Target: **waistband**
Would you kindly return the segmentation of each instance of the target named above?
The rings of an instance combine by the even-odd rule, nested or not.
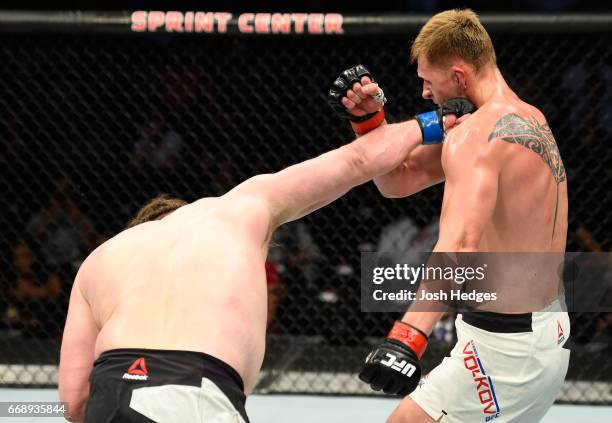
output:
[[[532,323],[532,313],[512,314],[506,314],[481,311],[467,311],[461,313],[464,322],[480,329],[491,332],[502,333],[516,333],[533,332]]]
[[[478,311],[473,309],[467,308],[461,311],[462,319],[465,323],[486,331],[500,333],[516,333],[533,332],[533,325],[541,322],[547,319],[553,313],[562,312],[566,312],[565,301],[563,295],[546,307],[535,312],[515,314],[509,314],[484,311]]]
[[[202,352],[191,351],[131,348],[120,348],[103,352],[94,363],[90,378],[90,395],[86,412],[92,421],[145,421],[133,415],[135,411],[130,408],[130,400],[133,390],[138,388],[171,385],[201,387],[204,378],[216,385],[242,417],[245,422],[249,422],[245,407],[246,398],[243,381],[238,372],[222,360]]]
[[[202,372],[198,377],[209,377],[211,374],[215,376],[228,379],[235,383],[244,392],[244,384],[242,378],[236,370],[223,361],[206,353],[194,351],[154,349],[132,348],[118,348],[103,352],[94,363],[94,367],[99,366],[108,361],[137,359],[143,357],[150,360],[154,360],[166,370],[176,371],[181,368],[193,374],[194,370],[198,369]]]

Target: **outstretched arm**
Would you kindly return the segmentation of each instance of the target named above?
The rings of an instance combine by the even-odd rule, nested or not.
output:
[[[359,138],[351,143],[317,157],[289,167],[277,173],[256,176],[244,182],[226,195],[254,195],[262,197],[269,206],[271,212],[273,228],[306,215],[317,209],[326,205],[343,195],[349,190],[397,167],[409,152],[421,144],[421,132],[415,120],[399,125],[392,124],[380,127]]]

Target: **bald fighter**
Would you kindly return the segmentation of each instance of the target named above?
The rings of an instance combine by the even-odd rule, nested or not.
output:
[[[444,194],[440,218],[440,233],[434,252],[542,252],[558,256],[565,251],[568,209],[566,174],[554,137],[542,112],[519,98],[506,83],[496,63],[496,55],[489,35],[471,10],[450,10],[435,15],[421,29],[412,46],[410,58],[418,63],[417,74],[423,81],[423,98],[442,104],[453,97],[466,97],[478,110],[444,138],[426,116],[420,119],[426,144],[411,150],[392,171],[373,178],[381,193],[387,197],[405,197],[444,181]],[[500,294],[517,296],[518,300],[496,306],[492,301],[484,313],[471,311],[459,314],[455,322],[458,342],[448,357],[422,380],[419,361],[426,348],[428,336],[444,311],[416,311],[412,307],[392,328],[387,339],[371,352],[360,375],[374,389],[405,397],[389,419],[388,423],[441,422],[537,422],[544,416],[560,391],[568,368],[569,350],[562,348],[569,336],[569,319],[558,298],[556,266],[540,267],[537,274],[510,261],[508,256],[497,256],[506,270],[497,275]],[[356,67],[343,74],[333,85],[329,96],[331,104],[349,117],[358,135],[384,124],[376,99],[385,96],[364,67]],[[394,126],[410,128],[413,121]],[[357,78],[346,78],[345,74],[356,74]],[[523,289],[515,289],[521,281]]]
[[[73,285],[61,350],[59,382],[60,399],[68,403],[68,419],[72,421],[105,422],[246,422],[245,395],[252,390],[264,356],[267,305],[266,298],[265,261],[271,236],[279,225],[299,218],[339,198],[351,188],[393,170],[422,140],[419,125],[415,122],[401,127],[386,125],[349,144],[276,173],[252,177],[222,196],[205,198],[190,204],[161,196],[145,206],[125,230],[103,244],[88,256],[80,268]],[[462,114],[455,102],[440,112]],[[446,124],[453,124],[454,114]]]

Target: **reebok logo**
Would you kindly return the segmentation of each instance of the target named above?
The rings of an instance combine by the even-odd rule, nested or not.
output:
[[[129,380],[148,380],[148,371],[146,366],[146,362],[144,357],[140,357],[134,361],[127,371],[127,372],[123,374],[122,378]]]
[[[557,324],[557,334],[558,338],[557,343],[559,344],[565,340],[564,333],[561,325],[558,319]]]
[[[416,370],[416,367],[405,360],[398,362],[396,357],[389,353],[384,354],[389,358],[385,361],[381,360],[380,363],[389,367],[403,374],[408,376],[412,376]]]

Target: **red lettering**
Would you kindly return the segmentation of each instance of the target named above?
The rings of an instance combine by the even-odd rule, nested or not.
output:
[[[472,344],[469,342],[464,346],[463,353],[466,354],[473,354],[473,351],[470,351],[472,350],[467,348]]]
[[[203,31],[207,33],[212,33],[214,26],[213,12],[196,12],[195,15],[194,22],[195,32],[201,32]]]
[[[488,390],[480,391],[478,392],[481,404],[484,404],[492,400],[492,398],[491,391],[487,389]]]
[[[166,32],[172,32],[174,31],[179,32],[183,32],[183,26],[182,28],[183,20],[183,13],[176,11],[168,11],[166,14]]]
[[[227,30],[227,23],[231,18],[231,13],[224,12],[214,13],[217,23],[218,33],[225,33]]]
[[[255,32],[258,33],[269,33],[270,31],[270,25],[271,15],[268,13],[257,13],[255,16]]]
[[[290,33],[291,29],[291,14],[282,14],[276,13],[272,14],[271,21],[271,33],[282,33],[286,34]]]
[[[491,401],[483,410],[484,413],[489,414],[494,414],[498,411],[497,410],[493,401]],[[492,410],[489,409],[493,406],[495,408]]]
[[[489,384],[485,382],[487,379],[487,377],[478,377],[480,378],[475,378],[474,381],[478,383],[476,387],[477,390],[479,390],[481,386],[483,386],[487,389],[489,388]]]
[[[239,16],[238,21],[238,27],[240,32],[245,33],[251,33],[253,32],[253,28],[251,23],[250,22],[254,20],[254,14],[252,13],[244,13]]]
[[[324,15],[319,13],[314,13],[309,15],[308,24],[308,29],[309,33],[314,34],[319,34],[323,33],[323,27]]]
[[[148,25],[148,29],[151,33],[155,31],[162,26],[163,26],[165,17],[165,13],[160,11],[150,11],[149,14]]]
[[[295,32],[296,33],[300,33],[300,34],[304,32],[304,24],[308,18],[308,14],[300,13],[296,13],[291,15],[294,22]]]
[[[187,32],[193,32],[194,14],[193,12],[186,12],[184,18],[184,30]]]
[[[342,28],[343,20],[343,15],[334,13],[330,13],[325,15],[325,32],[328,34],[336,33],[341,34],[344,32]]]
[[[131,28],[132,31],[138,32],[142,32],[146,30],[147,15],[147,11],[136,11],[132,13],[131,18],[132,23]]]
[[[464,358],[464,364],[467,370],[472,370],[479,367],[474,356],[469,356]],[[472,362],[472,366],[470,366],[467,364],[471,361]]]

